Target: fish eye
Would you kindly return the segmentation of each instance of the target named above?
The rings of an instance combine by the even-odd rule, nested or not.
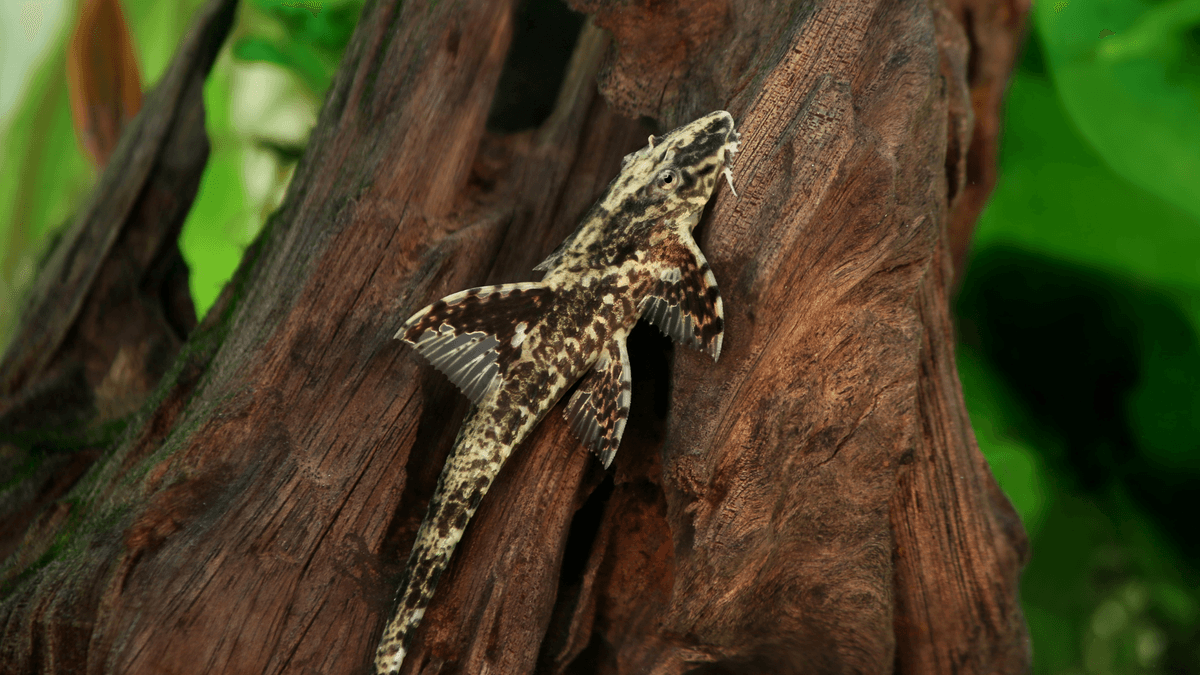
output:
[[[680,182],[680,177],[678,171],[674,169],[665,169],[658,174],[654,182],[658,188],[669,191],[677,188]]]

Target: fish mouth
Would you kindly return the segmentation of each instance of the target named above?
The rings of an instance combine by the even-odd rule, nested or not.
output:
[[[732,164],[737,153],[740,142],[740,138],[741,134],[736,130],[731,130],[728,135],[724,148],[724,156],[723,161],[726,166]]]

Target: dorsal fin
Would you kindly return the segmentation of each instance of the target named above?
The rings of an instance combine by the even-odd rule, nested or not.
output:
[[[680,343],[705,351],[716,361],[720,356],[723,334],[723,306],[715,278],[705,258],[689,234],[679,230],[677,238],[670,238],[660,249],[657,264],[653,271],[656,279],[640,307],[640,316],[654,324],[665,334]]]
[[[565,411],[565,416],[574,433],[584,446],[595,453],[606,468],[610,465],[620,443],[628,415],[630,402],[630,372],[625,337],[620,337],[609,342],[592,370],[580,382]]]
[[[408,319],[395,336],[408,342],[437,369],[446,375],[475,403],[488,392],[497,376],[501,376],[519,355],[527,331],[543,317],[553,292],[539,283],[518,283],[474,288],[450,295],[428,306]]]

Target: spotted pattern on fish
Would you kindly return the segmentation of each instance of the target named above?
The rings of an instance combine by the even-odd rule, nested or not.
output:
[[[631,395],[629,362],[624,336],[609,342],[590,372],[583,378],[569,402],[565,414],[573,432],[587,448],[595,452],[606,468],[610,465],[619,444],[628,414]]]
[[[732,183],[728,166],[737,149],[738,137],[731,114],[719,110],[662,136],[651,136],[647,147],[625,156],[620,172],[575,230],[536,270],[546,272],[541,281],[470,289],[443,298],[411,316],[396,334],[444,373],[474,402],[460,430],[421,525],[401,583],[394,615],[384,630],[375,661],[377,673],[397,674],[438,582],[467,525],[506,459],[572,386],[579,383],[564,412],[573,432],[608,468],[618,448],[630,409],[630,371],[625,339],[638,319],[647,318],[671,338],[719,358],[723,333],[723,308],[714,276],[691,234],[721,175]]]
[[[516,362],[528,327],[538,321],[550,299],[550,292],[538,283],[522,283],[471,289],[448,296],[432,304],[405,326],[403,338],[414,344],[417,351],[454,382],[473,402],[477,402],[496,378],[500,364]]]

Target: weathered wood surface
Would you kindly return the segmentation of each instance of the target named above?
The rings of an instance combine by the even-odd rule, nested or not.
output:
[[[744,136],[734,175],[741,198],[722,188],[697,232],[725,298],[727,328],[720,364],[642,331],[633,341],[634,411],[610,478],[584,453],[555,414],[512,459],[476,514],[405,668],[412,673],[1005,673],[1027,671],[1030,658],[1016,578],[1026,555],[1024,532],[974,444],[955,373],[948,301],[955,262],[988,187],[1004,76],[1012,66],[1023,7],[1003,2],[687,3],[580,2],[605,32],[584,29],[553,115],[538,131],[502,136],[485,132],[485,119],[511,38],[512,1],[383,2],[366,7],[289,193],[214,310],[190,336],[159,389],[63,500],[42,506],[2,571],[0,662],[11,672],[180,673],[366,672],[412,539],[466,404],[450,384],[391,337],[400,321],[433,298],[474,285],[527,279],[648,133],[639,116],[668,128],[716,108],[731,110]]]
[[[0,363],[0,482],[6,486],[0,493],[0,578],[7,582],[48,553],[72,509],[72,498],[62,499],[159,383],[197,322],[178,245],[178,235],[195,194],[208,154],[201,86],[232,23],[236,1],[213,2],[200,13],[172,63],[114,149],[107,135],[121,119],[118,109],[95,112],[99,127],[94,148],[113,161],[91,196],[44,264],[13,340]]]

